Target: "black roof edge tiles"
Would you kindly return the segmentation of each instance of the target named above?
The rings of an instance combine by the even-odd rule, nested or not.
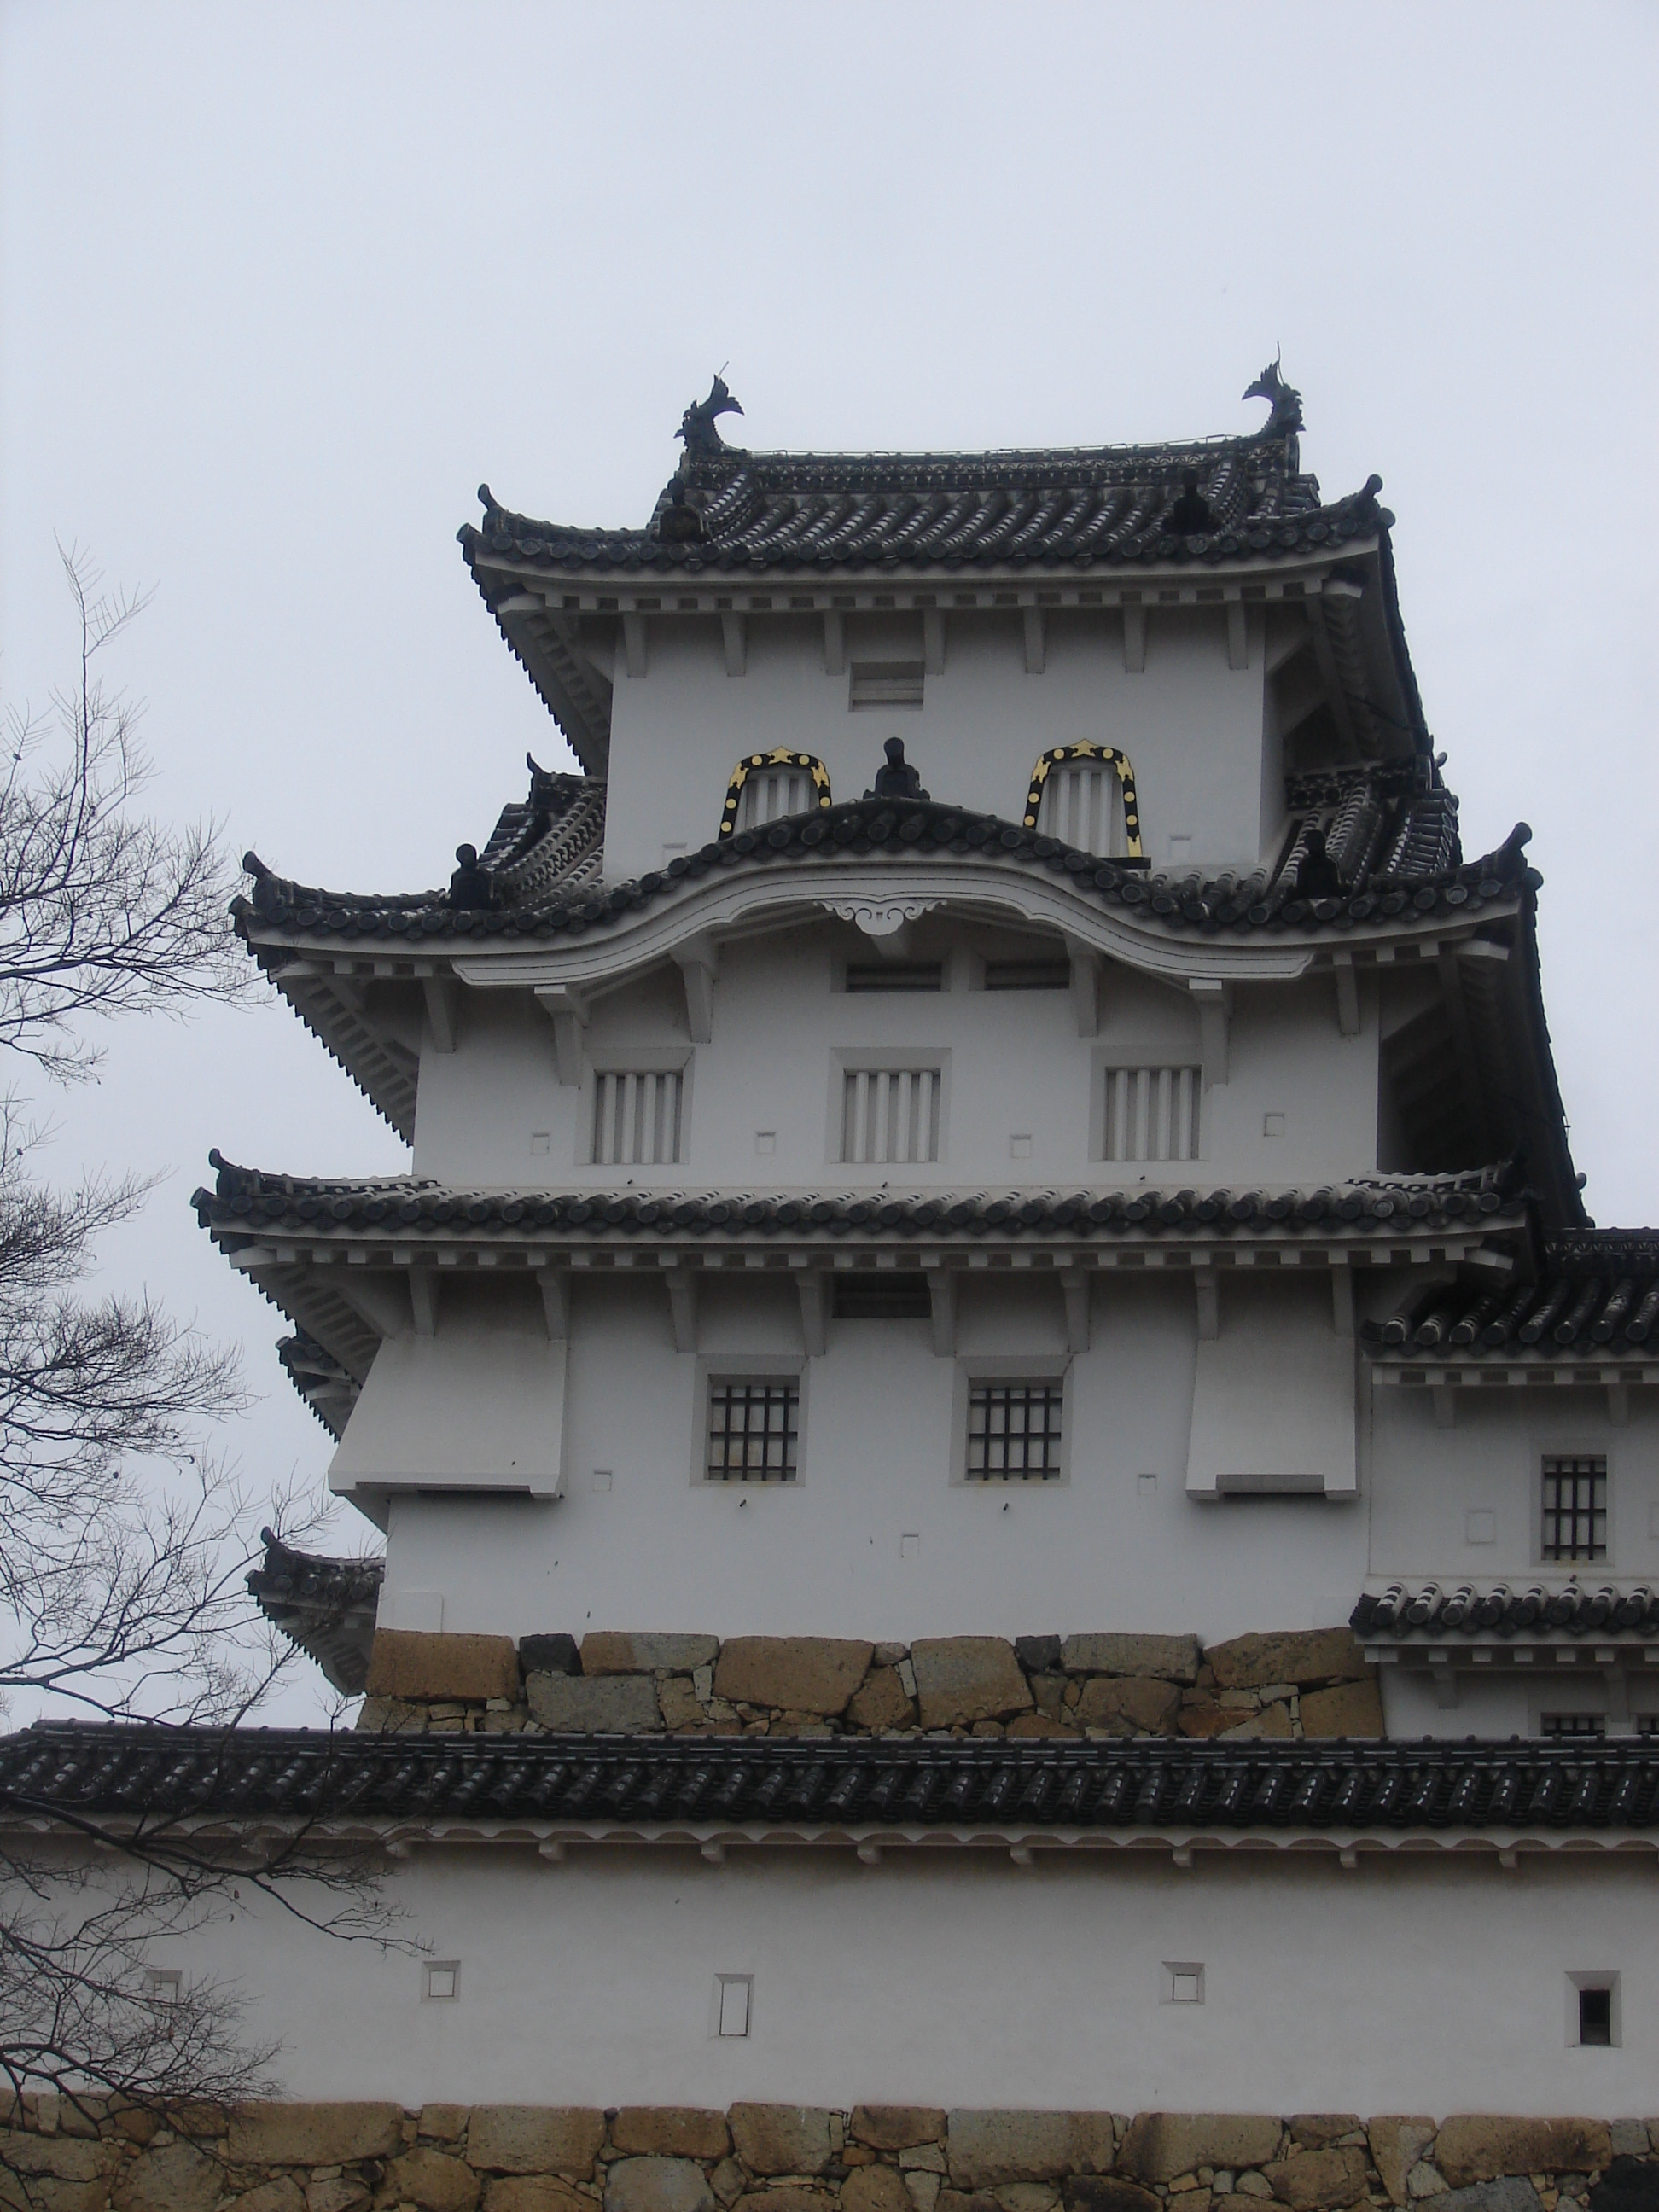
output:
[[[1153,1189],[895,1194],[887,1190],[775,1194],[461,1189],[416,1178],[341,1181],[271,1175],[226,1161],[215,1149],[216,1188],[191,1194],[199,1224],[220,1238],[258,1239],[264,1232],[367,1233],[392,1241],[415,1235],[515,1235],[526,1242],[568,1233],[803,1237],[884,1231],[919,1239],[982,1235],[1060,1234],[1080,1237],[1187,1230],[1218,1236],[1250,1229],[1322,1235],[1403,1233],[1452,1224],[1512,1226],[1526,1220],[1529,1194],[1510,1164],[1435,1178],[1375,1178],[1312,1189]]]
[[[1659,1637],[1659,1590],[1649,1583],[1620,1586],[1593,1577],[1554,1588],[1529,1580],[1494,1583],[1395,1582],[1381,1593],[1362,1595],[1350,1617],[1350,1625],[1361,1640],[1443,1640],[1448,1637],[1556,1638]]]
[[[1491,903],[1534,896],[1543,879],[1524,858],[1531,831],[1522,823],[1492,854],[1420,877],[1366,875],[1333,896],[1304,898],[1296,884],[1267,866],[1210,878],[1197,872],[1149,873],[1145,863],[1103,859],[1000,817],[939,802],[867,798],[778,821],[706,845],[634,880],[617,885],[589,884],[519,906],[456,907],[444,890],[384,896],[328,891],[279,878],[250,853],[244,864],[254,878],[253,893],[231,903],[239,934],[250,939],[256,929],[279,931],[286,937],[402,939],[414,949],[432,939],[575,937],[602,930],[648,907],[673,888],[741,866],[941,853],[1037,866],[1066,877],[1076,890],[1142,923],[1206,935],[1273,929],[1310,933],[1474,917]]]
[[[1398,1364],[1487,1359],[1580,1360],[1630,1353],[1659,1358],[1659,1231],[1579,1228],[1542,1239],[1543,1267],[1534,1279],[1495,1287],[1459,1282],[1416,1292],[1387,1321],[1368,1321],[1361,1332],[1372,1355]]]
[[[371,1832],[380,1825],[466,1820],[498,1833],[564,1823],[615,1832],[749,1826],[787,1833],[880,1828],[957,1836],[1048,1829],[1073,1835],[1176,1827],[1236,1832],[1650,1832],[1659,1828],[1659,1747],[1640,1738],[1569,1747],[1528,1741],[1089,1741],[452,1735],[421,1737],[272,1729],[222,1730],[40,1723],[0,1741],[0,1814],[33,1825],[106,1816],[158,1822],[301,1819]]]

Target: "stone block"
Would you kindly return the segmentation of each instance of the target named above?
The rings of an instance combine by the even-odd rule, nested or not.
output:
[[[1055,1672],[1060,1668],[1062,1662],[1062,1641],[1058,1636],[1018,1637],[1013,1641],[1016,1656],[1021,1667],[1027,1674]]]
[[[936,2200],[937,2212],[1000,2212],[995,2197],[990,2194],[963,2193],[945,2187]]]
[[[1291,1683],[1302,1686],[1328,1681],[1366,1680],[1370,1674],[1352,1631],[1345,1626],[1320,1630],[1247,1634],[1207,1648],[1204,1657],[1220,1688],[1244,1688]]]
[[[1031,1692],[1009,1642],[996,1637],[970,1636],[919,1640],[913,1644],[911,1662],[916,1681],[921,1726],[925,1729],[966,1724],[980,1720],[1001,1720],[1034,1709]]]
[[[1278,2153],[1281,2131],[1279,2119],[1261,2115],[1148,2112],[1136,2115],[1124,2137],[1119,2158],[1120,2169],[1146,2182],[1166,2184],[1179,2175],[1194,2172],[1202,2165],[1229,2169],[1267,2165]]]
[[[1373,2162],[1395,2205],[1402,2206],[1407,2202],[1407,2176],[1435,2141],[1436,2122],[1428,2116],[1388,2115],[1373,2118],[1365,2127]]]
[[[532,1718],[553,1732],[631,1734],[653,1732],[661,1727],[661,1717],[654,1684],[649,1676],[615,1676],[593,1679],[538,1673],[530,1676],[526,1691]]]
[[[804,2187],[785,2187],[758,2190],[744,2195],[738,2199],[733,2212],[836,2212],[836,2199],[830,2192]]]
[[[855,2169],[844,2184],[840,2195],[842,2212],[912,2212],[912,2200],[902,2175],[892,2166],[876,2164]]]
[[[1202,1655],[1195,1635],[1101,1633],[1071,1636],[1065,1639],[1061,1661],[1067,1674],[1122,1675],[1154,1678],[1184,1685],[1195,1682]]]
[[[731,2106],[727,2116],[736,2154],[752,2174],[765,2176],[776,2174],[817,2175],[830,2163],[832,2146],[832,2114],[830,2109],[760,2103],[738,2103]]]
[[[493,2178],[486,2182],[482,2212],[595,2212],[594,2201],[561,2179],[547,2175],[504,2175]]]
[[[849,2117],[848,2131],[854,2139],[878,2150],[899,2151],[920,2145],[942,2142],[945,2132],[945,2113],[942,2109],[898,2106],[870,2106],[861,2104],[854,2106]]]
[[[714,1674],[714,1693],[731,1701],[810,1713],[822,1717],[841,1715],[864,1679],[870,1664],[873,1645],[860,1640],[826,1638],[753,1636],[729,1638],[721,1648]]]
[[[582,1671],[577,1638],[566,1633],[538,1633],[520,1638],[518,1646],[520,1671],[526,1677],[535,1672],[575,1674]]]
[[[1613,2119],[1609,2124],[1610,2144],[1615,2163],[1621,2158],[1646,2158],[1650,2146],[1646,2122],[1639,2118]],[[1659,2174],[1656,2174],[1656,2182],[1659,2184]]]
[[[658,1672],[691,1673],[696,1668],[716,1661],[720,1649],[719,1639],[712,1635],[649,1632],[593,1631],[584,1636],[580,1648],[580,1671],[588,1677]]]
[[[1160,2201],[1152,2191],[1115,2174],[1111,2175],[1081,2175],[1068,2177],[1062,2185],[1062,2198],[1066,2212],[1161,2212]]]
[[[714,2193],[722,2206],[730,2207],[747,2187],[747,2178],[737,2160],[728,2155],[717,2165],[709,2177]]]
[[[845,1709],[848,1723],[873,1733],[914,1724],[916,1716],[915,1706],[906,1692],[896,1666],[873,1668]]]
[[[1374,1681],[1346,1683],[1304,1693],[1300,1699],[1300,1717],[1304,1737],[1325,1737],[1382,1738],[1386,1734],[1379,1686]]]
[[[510,1638],[489,1635],[437,1633],[382,1629],[374,1634],[366,1686],[368,1695],[410,1700],[483,1700],[492,1697],[515,1698],[520,1682],[518,1655]]]
[[[1612,2154],[1608,2130],[1604,2121],[1572,2118],[1541,2119],[1488,2115],[1455,2115],[1442,2122],[1437,2139],[1435,2162],[1454,2190],[1492,2179],[1567,2170],[1594,2172],[1608,2165]]]
[[[423,2137],[442,2142],[457,2142],[465,2134],[471,2109],[465,2106],[449,2104],[428,2104],[420,2108],[417,2124],[418,2134]]]
[[[626,2154],[709,2160],[723,2159],[732,2148],[725,2115],[719,2111],[674,2106],[621,2107],[611,2124],[611,2140],[615,2149]]]
[[[1209,1703],[1182,1707],[1176,1717],[1178,1732],[1186,1736],[1204,1739],[1218,1735],[1239,1724],[1239,1715],[1237,1711]]]
[[[1039,1711],[1017,1716],[1006,1724],[1006,1735],[1011,1738],[1040,1738],[1075,1735],[1075,1729],[1045,1712]]]
[[[392,2156],[402,2149],[402,2108],[392,2103],[317,2103],[271,2101],[240,2106],[231,2117],[226,2154],[233,2165],[303,2165],[345,2164],[362,2159]]]
[[[656,1688],[663,1725],[672,1730],[702,1725],[708,1717],[690,1679],[684,1675],[670,1675],[656,1682]]]
[[[1437,2212],[1543,2212],[1541,2200],[1529,2179],[1517,2176],[1496,2179],[1483,2184],[1443,2193],[1432,2199]]]
[[[624,2157],[611,2163],[605,2172],[605,2212],[714,2212],[714,2200],[702,2167],[693,2158],[653,2154]]]
[[[372,2203],[372,2192],[367,2185],[354,2178],[340,2176],[312,2182],[305,2191],[306,2212],[368,2212]]]
[[[1643,2122],[1626,2120],[1610,2123],[1610,2136],[1615,2154],[1605,2174],[1588,2190],[1589,2212],[1659,2212],[1659,2166],[1650,2162],[1643,2152],[1621,2148],[1621,2143],[1634,2144],[1637,2130],[1644,2128]]]
[[[261,2184],[231,2200],[224,2212],[308,2212],[307,2197],[291,2176],[283,2175]]]
[[[1110,2114],[1018,2109],[958,2109],[948,2115],[946,2146],[951,2180],[957,2189],[983,2190],[1007,2182],[1058,2179],[1073,2172],[1106,2172],[1113,2165],[1114,2137]]]
[[[1276,2198],[1296,2212],[1328,2212],[1328,2208],[1351,2207],[1365,2196],[1368,2185],[1368,2163],[1364,2152],[1356,2146],[1325,2148],[1270,2163],[1261,2169]]]
[[[1059,2188],[1052,2182],[1017,2182],[1001,2185],[993,2192],[1000,2212],[1055,2212],[1060,2200]]]
[[[936,2212],[942,2187],[942,2177],[930,2170],[904,2170],[904,2182],[914,2212]]]
[[[602,2110],[580,2107],[497,2105],[474,2106],[469,2125],[467,2154],[471,2163],[480,2169],[520,2174],[560,2173],[583,2179],[590,2176],[605,2137],[605,2122]]]
[[[417,2146],[393,2160],[387,2168],[380,2195],[390,2203],[418,2207],[420,2212],[476,2212],[482,2188],[478,2175],[464,2160],[424,2146]]]
[[[1219,1735],[1227,1740],[1258,1740],[1263,1738],[1289,1739],[1293,1733],[1288,1706],[1281,1704],[1268,1705],[1256,1713],[1247,1715],[1242,1720],[1234,1716],[1236,1725],[1219,1731]]]
[[[1339,2113],[1304,2113],[1291,2116],[1287,2124],[1292,2141],[1304,2149],[1321,2149],[1340,2142],[1342,2137],[1364,2134],[1365,2124],[1358,2115]]]
[[[1074,1717],[1083,1727],[1105,1729],[1115,1735],[1127,1735],[1138,1733],[1166,1734],[1172,1729],[1179,1708],[1179,1690],[1174,1683],[1157,1679],[1097,1676],[1085,1682]]]
[[[378,1734],[423,1733],[429,1716],[425,1704],[392,1698],[364,1697],[354,1724],[355,1729]]]
[[[224,2170],[220,2163],[187,2142],[177,2141],[146,2150],[125,2172],[110,2200],[115,2212],[214,2212],[222,2194]]]
[[[0,2172],[72,2181],[89,2181],[97,2179],[105,2171],[106,2155],[100,2146],[94,2142],[9,2130],[0,2134]]]

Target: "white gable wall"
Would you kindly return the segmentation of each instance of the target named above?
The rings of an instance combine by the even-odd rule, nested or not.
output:
[[[744,754],[782,745],[823,759],[836,799],[859,798],[872,783],[886,737],[899,735],[933,799],[1020,821],[1033,763],[1043,750],[1085,739],[1127,752],[1139,779],[1145,848],[1155,866],[1183,861],[1253,869],[1263,856],[1262,617],[1250,616],[1250,665],[1229,667],[1225,615],[1217,610],[1151,610],[1144,671],[1125,670],[1121,617],[1112,611],[1047,611],[1044,671],[1027,675],[1022,615],[946,613],[944,671],[927,676],[921,710],[849,710],[849,672],[825,671],[822,618],[763,614],[748,617],[746,672],[728,677],[720,629],[714,617],[650,617],[647,673],[630,678],[620,648],[615,664],[606,837],[606,876],[621,881],[663,866],[673,850],[694,849],[716,836],[727,781]],[[921,617],[848,614],[845,622],[846,663],[923,659]]]

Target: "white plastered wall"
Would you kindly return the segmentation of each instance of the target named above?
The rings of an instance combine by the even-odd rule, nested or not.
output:
[[[1144,671],[1125,671],[1121,617],[1114,611],[1048,611],[1043,672],[1027,675],[1020,613],[946,613],[945,670],[927,676],[921,710],[849,711],[848,673],[825,672],[821,618],[757,615],[749,621],[746,673],[727,676],[720,626],[713,617],[652,620],[647,674],[631,678],[617,653],[609,774],[606,875],[622,880],[664,866],[665,851],[699,846],[716,835],[726,781],[743,754],[780,745],[812,752],[825,762],[836,799],[859,797],[872,782],[887,736],[900,735],[933,798],[1020,820],[1032,763],[1044,749],[1083,739],[1112,744],[1131,756],[1139,784],[1146,848],[1156,866],[1178,860],[1254,868],[1262,828],[1263,693],[1261,616],[1250,617],[1250,665],[1229,667],[1225,614],[1221,609],[1151,611]],[[921,615],[847,616],[847,661],[921,660],[924,655]]]
[[[457,2002],[422,2002],[421,1958],[314,1935],[245,1894],[232,1919],[155,1956],[154,1965],[238,1978],[249,2000],[249,2035],[281,2039],[283,2085],[301,2098],[723,2106],[735,2100],[1115,2109],[1624,2114],[1651,2103],[1659,1955],[1650,1856],[1498,1869],[1495,1858],[1335,1862],[1251,1853],[1173,1869],[1166,1853],[1058,1855],[1016,1869],[999,1850],[899,1852],[867,1869],[847,1848],[736,1851],[717,1868],[687,1849],[575,1846],[564,1865],[547,1866],[527,1846],[418,1850],[390,1881],[410,1936],[460,1966]],[[1567,2047],[1567,1976],[1611,1971],[1622,1974],[1623,2045],[1605,2050]],[[754,1975],[750,2036],[711,2033],[713,1985],[722,1972]],[[1202,2005],[1162,2001],[1168,1961],[1204,1965]]]

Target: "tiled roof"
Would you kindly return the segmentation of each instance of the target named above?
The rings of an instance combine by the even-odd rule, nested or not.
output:
[[[1537,1281],[1478,1291],[1462,1285],[1441,1288],[1414,1300],[1384,1323],[1368,1323],[1365,1334],[1376,1354],[1408,1360],[1531,1357],[1541,1361],[1644,1348],[1659,1330],[1659,1231],[1583,1231],[1546,1241],[1544,1272]]]
[[[501,506],[483,484],[483,523],[457,533],[474,571],[496,561],[562,573],[902,569],[1215,563],[1336,550],[1352,540],[1372,540],[1395,520],[1376,501],[1380,477],[1336,503],[1322,503],[1316,479],[1272,465],[1275,450],[1242,439],[1184,447],[951,455],[795,456],[734,452],[720,463],[702,462],[666,488],[645,529],[586,529],[528,518]],[[1205,527],[1183,531],[1175,516],[1189,472],[1209,517]]]
[[[1317,932],[1478,915],[1486,905],[1535,890],[1543,879],[1525,861],[1526,825],[1492,854],[1459,864],[1454,803],[1441,788],[1369,800],[1361,782],[1359,799],[1310,803],[1309,821],[1323,808],[1339,823],[1328,893],[1304,896],[1297,881],[1305,841],[1300,835],[1281,865],[1211,878],[1195,871],[1147,873],[1143,865],[1103,860],[1007,821],[939,802],[863,799],[743,831],[672,860],[667,868],[615,886],[550,878],[519,902],[456,907],[445,890],[392,896],[332,893],[274,876],[250,854],[245,862],[255,878],[252,899],[238,898],[233,908],[244,937],[262,927],[291,937],[400,941],[573,937],[606,928],[648,907],[679,884],[743,866],[822,865],[878,853],[904,858],[945,854],[1009,861],[1065,876],[1082,896],[1141,922],[1183,934]],[[1341,866],[1351,844],[1374,864],[1346,878]],[[1441,864],[1413,872],[1421,857]]]
[[[266,1549],[263,1565],[246,1575],[246,1586],[267,1618],[318,1662],[334,1687],[348,1696],[360,1694],[364,1688],[385,1564],[383,1558],[338,1559],[316,1558],[295,1550],[266,1528],[260,1533]]]
[[[1522,1219],[1527,1200],[1516,1177],[1501,1167],[1437,1178],[1380,1177],[1313,1189],[1164,1189],[904,1194],[888,1190],[815,1194],[468,1190],[418,1178],[330,1180],[276,1176],[226,1163],[216,1151],[216,1188],[193,1193],[198,1222],[222,1241],[280,1233],[367,1233],[392,1241],[424,1237],[489,1235],[532,1243],[552,1235],[818,1237],[883,1231],[919,1238],[1061,1233],[1079,1239],[1185,1230],[1222,1235],[1251,1229],[1334,1235]]]
[[[1659,1636],[1659,1592],[1648,1584],[1621,1587],[1595,1579],[1554,1588],[1535,1583],[1393,1583],[1382,1593],[1362,1595],[1351,1615],[1351,1626],[1363,1640],[1420,1638],[1437,1642],[1450,1636],[1470,1638],[1492,1633],[1534,1640],[1556,1637],[1565,1641],[1592,1636]]]
[[[459,532],[474,570],[493,561],[564,572],[744,570],[920,569],[1209,562],[1301,554],[1378,535],[1393,520],[1377,503],[1379,477],[1340,502],[1324,503],[1316,478],[1299,471],[1300,398],[1273,376],[1270,421],[1255,434],[1139,446],[943,453],[836,454],[752,452],[722,443],[710,420],[694,437],[645,528],[593,529],[535,520],[503,507],[483,485],[483,526]]]
[[[532,1834],[567,1824],[585,1834],[745,1830],[772,1834],[921,1833],[970,1838],[988,1832],[1280,1831],[1641,1831],[1659,1828],[1659,1748],[1638,1739],[1583,1747],[1483,1742],[1026,1741],[522,1738],[380,1736],[280,1730],[172,1730],[40,1724],[0,1741],[0,1807],[21,1818],[112,1816],[238,1820],[295,1817],[362,1826],[474,1824],[485,1832]]]

